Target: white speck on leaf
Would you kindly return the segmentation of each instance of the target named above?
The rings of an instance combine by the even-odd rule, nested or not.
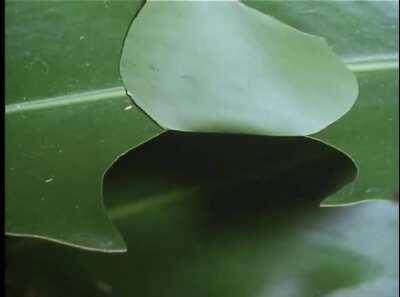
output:
[[[45,183],[49,183],[53,181],[54,178],[49,178],[45,180]]]
[[[112,286],[109,284],[102,281],[98,281],[97,280],[96,285],[100,292],[101,291],[105,293],[110,294],[112,293]]]
[[[364,192],[367,193],[378,192],[379,190],[379,188],[373,187],[368,189]]]
[[[32,69],[33,65],[37,63],[38,63],[44,67],[44,70],[46,74],[49,72],[49,66],[46,61],[45,61],[40,57],[35,57],[28,65],[29,68]]]
[[[133,106],[131,105],[129,106],[128,106],[123,109],[128,110],[129,110],[133,108]]]
[[[80,38],[78,39],[83,40],[86,38],[83,34],[81,37],[80,35]]]

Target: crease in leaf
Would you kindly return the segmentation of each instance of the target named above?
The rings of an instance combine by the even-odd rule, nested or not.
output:
[[[323,39],[299,31],[273,18],[235,1],[150,1],[145,4],[132,24],[125,40],[121,59],[120,70],[124,84],[133,100],[158,123],[166,129],[182,131],[230,133],[288,136],[308,135],[319,131],[343,116],[353,106],[358,94],[358,86],[355,77],[336,57]]]

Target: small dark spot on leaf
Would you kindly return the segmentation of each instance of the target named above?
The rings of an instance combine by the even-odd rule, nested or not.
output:
[[[193,79],[193,76],[189,75],[181,75],[181,78],[184,79]]]
[[[159,69],[152,65],[150,65],[150,69],[155,72],[158,72],[159,70]]]

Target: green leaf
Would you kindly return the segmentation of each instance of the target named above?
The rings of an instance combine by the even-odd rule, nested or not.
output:
[[[324,37],[332,48],[356,75],[359,82],[360,93],[357,101],[352,109],[343,118],[314,136],[331,143],[350,154],[358,164],[359,170],[359,176],[353,183],[323,202],[323,205],[342,205],[370,199],[393,199],[394,193],[398,191],[398,109],[398,42],[396,38],[398,31],[398,1],[243,1],[248,5],[262,12],[272,15],[280,20],[305,32]]]
[[[170,164],[176,175],[164,180],[164,189],[178,180],[189,180],[197,176],[215,175],[221,161],[231,158],[240,151],[254,151],[262,155],[256,146],[240,147],[232,146],[235,152],[228,155],[206,154],[208,145],[194,146],[206,139],[221,143],[220,137],[191,135],[182,136],[166,134],[145,144],[146,150],[131,152],[113,166],[105,180],[105,200],[110,209],[110,215],[124,234],[130,249],[125,255],[105,255],[70,249],[48,243],[13,239],[8,245],[6,276],[10,287],[23,291],[27,286],[42,292],[57,292],[57,296],[87,296],[87,289],[92,288],[91,296],[183,296],[234,297],[253,296],[268,297],[291,296],[303,297],[318,296],[340,297],[345,296],[395,296],[396,269],[395,260],[396,239],[392,236],[399,224],[395,205],[390,202],[378,202],[343,208],[319,208],[317,199],[310,198],[285,200],[273,195],[265,195],[266,186],[262,183],[253,183],[253,187],[220,190],[214,195],[192,195],[188,193],[184,199],[170,200],[165,203],[152,203],[153,207],[146,207],[155,195],[141,195],[142,199],[135,199],[139,190],[137,176],[139,171],[146,168],[141,158],[147,155],[158,156],[151,165],[151,171],[158,167],[165,170],[157,161]],[[159,151],[163,151],[157,143],[163,138],[170,141],[162,145],[163,149],[170,147],[173,153],[160,156]],[[188,137],[179,152],[174,149],[175,137]],[[151,183],[146,187],[141,187],[143,194],[157,191],[160,183],[154,188]],[[246,143],[265,142],[264,138],[245,137]],[[229,169],[239,171],[243,167],[230,162]],[[225,136],[226,145],[238,136]],[[188,152],[186,144],[197,139]],[[248,155],[255,162],[259,157]],[[179,169],[187,168],[183,175]],[[189,157],[191,164],[184,164]],[[174,192],[172,187],[169,194],[173,196]],[[314,141],[305,145],[315,145]],[[266,170],[264,178],[269,177]]]
[[[6,106],[7,123],[5,132],[6,174],[5,234],[42,238],[86,249],[114,252],[126,251],[125,243],[118,232],[108,219],[102,201],[102,181],[104,173],[115,159],[130,149],[163,132],[160,128],[137,108],[126,95],[123,88],[118,88],[106,93],[89,93]]]
[[[350,154],[358,165],[359,173],[355,181],[321,203],[326,206],[343,205],[373,199],[387,199],[391,200],[395,198],[395,194],[399,189],[399,172],[398,121],[399,117],[398,88],[398,70],[394,63],[387,64],[388,67],[372,68],[370,63],[364,63],[371,68],[356,73],[360,84],[360,96],[352,110],[339,121],[316,135],[317,138],[333,143]]]
[[[333,54],[323,39],[303,33],[272,18],[235,1],[220,2],[208,1],[148,1],[133,22],[126,38],[121,60],[121,75],[130,95],[136,103],[164,128],[182,131],[239,133],[271,135],[305,135],[317,132],[338,119],[350,109],[356,99],[358,90],[356,79]]]
[[[244,0],[243,3],[264,13],[273,16],[279,20],[304,32],[325,38],[327,42],[334,52],[344,61],[352,63],[359,61],[370,61],[386,59],[392,60],[397,59],[398,45],[396,38],[398,31],[398,16],[399,1],[327,1],[323,0],[315,1],[300,1],[302,0],[291,1]]]
[[[96,91],[121,86],[121,80],[119,72],[119,63],[122,44],[131,21],[144,2],[143,0],[120,0],[116,1],[104,0],[85,1],[57,0],[22,1],[18,0],[6,0],[5,11],[5,46],[6,104],[21,103],[28,101],[51,98],[90,91]]]
[[[142,1],[6,1],[6,85],[5,176],[6,180],[5,223],[6,233],[11,235],[37,237],[86,249],[114,252],[126,251],[126,245],[119,233],[109,220],[103,206],[102,195],[103,175],[115,159],[128,150],[163,132],[160,128],[131,102],[121,84],[118,67],[123,40],[130,22],[142,5]]]
[[[46,1],[34,2],[8,1],[6,8],[6,74],[6,122],[6,230],[8,234],[38,237],[84,248],[105,251],[123,251],[127,247],[113,225],[108,221],[101,199],[101,186],[104,172],[118,156],[164,131],[130,103],[119,82],[118,63],[123,38],[129,23],[141,6],[141,2],[133,1]],[[345,61],[357,61],[349,67],[356,72],[361,84],[361,99],[345,117],[316,136],[349,150],[360,163],[360,180],[351,193],[346,189],[333,198],[335,204],[364,199],[366,190],[373,196],[386,197],[396,183],[389,170],[396,166],[392,133],[397,128],[392,124],[394,108],[398,104],[393,94],[398,79],[394,75],[398,65],[383,60],[359,61],[358,56],[364,57],[376,51],[380,58],[391,57],[390,50],[394,45],[389,42],[373,42],[367,33],[371,28],[363,30],[357,42],[346,39],[350,34],[333,34],[336,28],[323,25],[323,21],[338,20],[354,21],[355,17],[338,17],[331,13],[332,7],[320,16],[314,13],[313,18],[295,11],[299,2],[276,2],[277,7],[282,4],[285,9],[270,10],[270,14],[279,18],[290,12],[292,18],[283,20],[296,28],[295,17],[302,16],[298,29],[326,37],[336,52],[343,56]],[[181,180],[175,181],[176,193],[161,193],[161,188],[167,190],[171,180],[165,185],[163,179],[176,173],[174,161],[154,176],[144,167],[141,173],[135,172],[144,189],[154,189],[150,196],[156,195],[157,189],[150,181],[157,180],[160,191],[154,204],[140,203],[134,206],[112,208],[114,214],[140,210],[164,201],[168,204],[171,195],[179,200],[188,195],[214,194],[232,187],[242,194],[250,188],[237,189],[248,178],[266,180],[268,194],[281,197],[289,207],[293,202],[293,190],[300,191],[300,197],[320,199],[353,179],[355,175],[355,168],[348,157],[333,148],[309,139],[292,140],[296,144],[283,142],[271,146],[271,140],[250,137],[252,143],[260,142],[264,152],[272,155],[264,156],[272,165],[258,169],[263,160],[251,157],[256,151],[231,156],[232,163],[246,164],[246,176],[234,170],[235,178],[230,184],[225,176],[208,174],[216,180],[192,178],[189,189]],[[394,30],[392,18],[372,18],[374,11],[384,11],[378,8],[367,14],[373,24],[381,19],[386,23],[379,32],[388,34]],[[228,9],[229,13],[249,11],[259,19],[277,22],[235,3],[220,3],[236,9]],[[241,147],[243,138],[238,138],[230,145],[222,145],[220,151],[209,149],[216,159],[230,151],[232,146]],[[278,27],[296,36],[319,43],[319,39],[297,32],[280,23]],[[246,132],[241,130],[244,126],[236,126],[233,116],[223,128],[224,132]],[[316,159],[307,157],[301,149],[292,149],[298,145],[297,141],[312,147]],[[296,164],[316,167],[303,176]],[[354,34],[366,23],[364,19],[348,30]],[[385,141],[376,141],[373,135],[387,135]],[[383,93],[392,100],[375,101]],[[142,193],[133,191],[131,198],[143,198]],[[325,28],[332,28],[329,34],[317,34]],[[205,188],[204,193],[196,191],[196,185]],[[317,26],[310,24],[311,18],[321,23]],[[290,178],[271,182],[282,175]],[[76,25],[65,27],[65,19]],[[331,161],[333,156],[339,160],[340,166]],[[377,33],[374,38],[389,39]],[[344,7],[350,2],[336,2]],[[194,162],[188,154],[187,164]],[[259,191],[267,192],[254,182]],[[261,29],[256,29],[257,36],[262,35]],[[193,112],[197,109],[190,108],[183,112]],[[223,142],[228,136],[218,135]],[[355,54],[350,54],[353,48],[358,50]],[[371,46],[365,47],[364,42],[370,42]],[[377,159],[371,160],[371,151]],[[257,134],[260,130],[246,131]],[[391,16],[389,8],[384,14]],[[363,129],[364,124],[372,130]],[[214,13],[223,13],[218,8]],[[88,63],[96,68],[87,68]],[[272,1],[261,1],[271,5]],[[369,48],[364,53],[359,50]]]
[[[350,158],[328,145],[305,137],[274,137],[219,134],[207,134],[172,132],[167,132],[138,147],[118,162],[124,165],[115,169],[122,181],[126,180],[126,173],[132,184],[132,190],[129,191],[130,199],[145,207],[185,200],[191,197],[201,200],[214,198],[215,203],[219,203],[219,196],[231,196],[229,205],[239,202],[246,197],[257,196],[262,204],[273,197],[291,203],[302,205],[302,199],[320,201],[322,196],[330,194],[353,180],[356,174],[356,168]],[[114,209],[111,213],[122,212],[130,212],[130,208],[120,207],[119,210]],[[112,203],[117,203],[118,197]],[[252,202],[258,201],[253,197]]]

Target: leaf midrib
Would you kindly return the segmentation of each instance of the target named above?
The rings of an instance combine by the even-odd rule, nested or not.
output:
[[[8,104],[5,105],[5,115],[21,112],[25,112],[31,110],[45,109],[76,104],[81,104],[89,102],[95,102],[105,100],[112,100],[126,95],[126,89],[122,86],[117,87],[107,88],[93,91],[70,94],[62,96],[31,100],[25,102]],[[374,59],[368,58],[364,58],[358,61],[345,62],[345,64],[353,73],[389,70],[395,70],[399,68],[399,63],[397,59],[389,58]]]

